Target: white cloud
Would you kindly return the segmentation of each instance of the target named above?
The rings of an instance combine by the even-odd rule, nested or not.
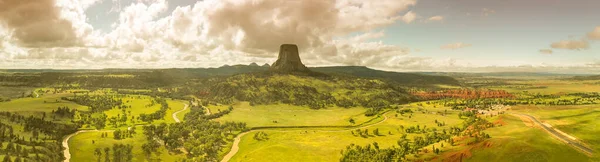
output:
[[[600,40],[600,26],[597,27],[591,32],[587,34],[588,39],[595,40]]]
[[[442,21],[445,19],[443,18],[445,17],[441,16],[437,15],[439,16],[435,16],[428,18],[428,21],[432,21],[430,22],[437,21]]]
[[[403,21],[408,24],[409,23],[413,22],[415,20],[417,15],[414,12],[410,11],[408,12],[403,16],[402,17],[402,21]]]
[[[473,45],[461,42],[456,42],[458,43],[453,43],[444,45],[439,48],[444,49],[449,49],[453,50],[457,49],[464,48],[472,46]]]
[[[539,52],[543,54],[553,54],[553,50],[549,49],[540,49]]]
[[[588,41],[584,40],[561,40],[563,41],[556,42],[551,44],[550,46],[553,48],[559,49],[578,50],[584,50],[589,49],[589,45]]]
[[[307,0],[303,1],[269,0],[244,1],[238,0],[211,0],[199,1],[194,5],[177,7],[170,13],[166,13],[168,5],[166,0],[146,0],[134,1],[130,5],[119,6],[119,19],[114,25],[114,30],[107,33],[97,31],[87,22],[86,9],[101,2],[97,0],[57,0],[55,5],[45,3],[53,0],[42,0],[38,6],[39,10],[51,14],[37,14],[41,16],[48,15],[55,19],[65,22],[64,30],[55,28],[51,31],[59,31],[61,35],[56,40],[60,41],[67,40],[72,41],[66,46],[55,43],[42,47],[37,44],[29,43],[26,47],[21,40],[26,40],[10,32],[0,35],[0,45],[5,48],[0,50],[6,54],[9,46],[12,54],[5,56],[15,62],[31,59],[53,66],[59,65],[50,62],[97,60],[84,67],[91,67],[95,64],[108,66],[107,62],[119,61],[129,66],[148,66],[144,63],[161,60],[162,65],[216,66],[220,64],[253,61],[270,63],[274,59],[280,43],[294,43],[300,46],[303,56],[314,61],[346,64],[352,62],[363,65],[371,65],[378,61],[408,53],[407,49],[393,45],[389,45],[371,40],[381,38],[384,34],[384,30],[372,31],[402,21],[409,23],[416,19],[416,14],[406,9],[416,4],[416,0],[392,0],[372,1],[350,0]],[[358,36],[346,39],[342,38],[354,33],[363,33]],[[21,1],[11,0],[15,5],[22,5]],[[367,61],[356,61],[359,56]],[[60,26],[51,24],[44,27]],[[321,61],[315,58],[328,58]],[[17,28],[10,25],[12,31]],[[90,48],[83,51],[79,48]],[[150,67],[158,67],[155,63]],[[121,5],[121,2],[112,3]]]

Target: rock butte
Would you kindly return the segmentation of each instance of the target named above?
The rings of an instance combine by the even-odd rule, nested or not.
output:
[[[279,55],[277,60],[270,68],[271,70],[279,72],[308,72],[310,71],[301,61],[299,54],[297,45],[293,44],[282,44],[280,47]]]

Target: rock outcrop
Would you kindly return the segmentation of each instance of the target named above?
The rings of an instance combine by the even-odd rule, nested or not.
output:
[[[279,55],[277,61],[273,63],[270,69],[277,72],[308,72],[310,71],[301,61],[299,54],[297,45],[293,44],[282,44],[280,47]]]

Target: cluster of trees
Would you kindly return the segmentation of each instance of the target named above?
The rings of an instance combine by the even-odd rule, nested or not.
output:
[[[369,129],[360,130],[362,129],[360,129],[352,130],[351,133],[353,136],[359,136],[363,138],[367,138],[373,136],[381,136],[381,135],[378,128],[377,128],[373,130],[372,131],[372,135],[369,134]]]
[[[48,121],[36,116],[32,115],[28,117],[12,112],[0,112],[0,139],[0,143],[5,143],[7,144],[0,148],[0,155],[4,155],[17,161],[62,161],[63,159],[62,149],[60,142],[64,136],[75,132],[80,125],[69,123],[64,123]],[[18,129],[13,126],[22,126],[22,129]]]
[[[8,119],[9,122],[16,123],[23,126],[23,130],[26,132],[33,132],[34,137],[38,137],[38,135],[42,134],[50,139],[56,140],[60,140],[64,136],[72,133],[76,131],[79,125],[64,123],[58,123],[50,121],[44,120],[42,116],[42,118],[36,117],[32,115],[28,117],[15,113],[9,112],[0,112],[0,117],[5,118],[3,119]]]
[[[516,96],[520,97],[508,98],[484,98],[464,99],[460,99],[456,98],[450,99],[448,98],[437,101],[430,101],[433,103],[438,103],[447,107],[451,107],[456,110],[463,110],[468,108],[477,109],[490,109],[494,105],[585,105],[596,104],[600,103],[600,94],[596,92],[592,92],[590,93],[583,93],[561,94],[540,94],[520,93]]]
[[[221,123],[209,120],[209,116],[207,115],[202,107],[192,106],[189,113],[184,117],[184,122],[180,123],[153,125],[144,126],[144,134],[146,137],[146,142],[142,147],[147,157],[150,158],[154,152],[154,154],[158,153],[158,149],[161,146],[165,146],[170,152],[177,152],[184,149],[188,156],[196,161],[218,161],[219,158],[218,153],[227,143],[227,137],[233,136],[239,132],[247,129],[245,123],[231,122]]]
[[[102,112],[108,110],[109,110],[115,107],[123,105],[123,101],[117,97],[113,95],[91,95],[87,94],[81,95],[77,95],[77,93],[75,93],[73,97],[63,97],[60,99],[69,101],[74,102],[81,105],[89,106],[91,111],[94,112]]]
[[[455,140],[451,137],[460,136],[472,137],[476,139],[468,144],[473,144],[484,140],[491,137],[482,131],[495,125],[474,115],[466,115],[461,128],[454,126],[447,130],[443,129],[440,133],[434,128],[428,128],[424,125],[422,128],[418,125],[405,128],[401,126],[399,128],[405,130],[406,134],[403,134],[397,142],[397,146],[383,149],[376,143],[363,146],[352,144],[346,147],[342,152],[342,158],[339,160],[343,162],[370,161],[380,161],[384,162],[399,161],[405,161],[407,155],[417,155],[422,152],[426,153],[430,150],[424,147],[443,141],[454,145]],[[369,136],[369,132],[368,129],[362,130],[351,131],[356,136]],[[442,143],[439,147],[432,145],[431,152],[438,154],[441,152],[440,147],[444,147]],[[407,139],[407,135],[408,133],[420,134],[424,135],[415,136],[412,140]],[[374,129],[373,134],[378,134],[378,131]],[[436,123],[439,123],[436,119]]]
[[[9,142],[4,148],[0,148],[0,154],[5,156],[2,162],[14,162],[37,161],[63,161],[64,158],[62,154],[62,147],[57,143],[41,143],[38,145],[32,145],[29,149],[27,145],[22,145],[14,143]],[[10,160],[13,159],[15,160]]]
[[[253,139],[254,139],[258,141],[268,140],[269,138],[267,133],[260,131],[258,132],[255,134],[254,133]]]
[[[51,114],[52,113],[55,117],[56,116],[63,118],[65,117],[68,118],[73,118],[77,110],[75,109],[70,109],[70,108],[66,106],[64,107],[58,107],[58,109],[56,110],[52,110]]]
[[[103,149],[101,148],[96,148],[94,151],[94,155],[95,155],[98,162],[103,162],[101,161],[108,162],[132,162],[133,160],[133,146],[129,144],[114,144],[112,148],[112,154],[111,152],[111,148],[107,147]]]
[[[206,115],[206,118],[209,119],[214,119],[219,118],[230,113],[233,109],[233,106],[230,106],[225,110],[214,113]]]
[[[136,127],[129,127],[128,129],[124,130],[118,129],[113,132],[113,137],[115,140],[119,140],[128,138],[132,138],[134,137],[132,136],[136,134]]]
[[[425,100],[432,100],[448,98],[472,99],[489,98],[513,98],[513,95],[503,90],[478,89],[446,89],[448,90],[434,91],[427,91],[413,92],[413,94]]]
[[[153,103],[156,104],[160,104],[161,106],[159,110],[154,112],[150,114],[140,114],[140,120],[150,123],[156,120],[164,119],[166,112],[169,108],[168,103],[167,103],[165,98],[157,97],[155,97]]]
[[[404,104],[418,99],[407,93],[405,89],[395,84],[380,80],[372,79],[365,79],[346,76],[307,76],[281,75],[241,74],[225,78],[212,78],[206,81],[197,94],[200,98],[226,104],[232,103],[238,101],[249,101],[252,105],[259,104],[265,104],[282,103],[303,106],[307,106],[313,109],[319,109],[333,106],[350,107],[361,106],[371,108],[379,108],[388,106],[391,104]]]

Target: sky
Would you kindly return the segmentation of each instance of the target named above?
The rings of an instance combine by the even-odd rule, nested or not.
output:
[[[112,68],[180,68],[217,67],[227,64],[273,63],[276,59],[280,44],[298,44],[301,57],[306,66],[366,66],[377,69],[396,71],[492,72],[509,71],[573,73],[600,73],[600,1],[594,0],[381,0],[375,1],[347,0],[133,0],[0,0],[0,69],[89,69]]]

